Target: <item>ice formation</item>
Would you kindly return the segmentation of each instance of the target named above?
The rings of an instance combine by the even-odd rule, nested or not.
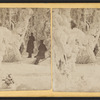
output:
[[[52,44],[53,51],[52,49],[53,53],[53,60],[52,60],[55,67],[56,65],[58,70],[59,69],[62,73],[66,71],[69,72],[67,71],[72,71],[70,70],[75,64],[75,58],[76,54],[71,52],[74,50],[75,50],[73,46],[73,39],[71,39],[70,30],[71,32],[70,22],[71,20],[66,19],[66,18],[63,14],[63,18],[62,15],[59,10],[60,9],[55,9],[53,12],[53,32],[52,30],[53,34],[52,32],[53,36],[53,44],[52,42],[53,46]],[[66,11],[68,11],[69,12],[65,14],[69,14],[71,13],[69,13],[70,9]],[[70,15],[66,15],[68,16]],[[69,18],[71,17],[67,17]]]
[[[21,60],[21,56],[19,51],[21,43],[22,43],[27,29],[28,23],[29,20],[32,14],[32,10],[30,9],[22,9],[21,11],[20,20],[17,24],[14,30],[13,28],[13,31],[10,31],[10,30],[6,28],[1,26],[0,29],[0,62],[5,61],[10,62],[17,61]]]

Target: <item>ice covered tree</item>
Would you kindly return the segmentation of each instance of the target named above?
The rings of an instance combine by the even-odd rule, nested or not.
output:
[[[1,35],[0,39],[1,37],[0,41],[1,39],[0,43],[1,47],[0,49],[1,57],[1,62],[2,60],[5,61],[17,61],[21,59],[21,57],[19,49],[22,42],[24,38],[27,28],[29,19],[30,19],[32,12],[32,10],[30,9],[21,9],[20,11],[19,20],[16,24],[16,25],[13,30],[10,30],[5,27],[3,27],[7,24],[3,24],[0,28],[0,37]]]
[[[26,53],[26,48],[27,42],[29,38],[28,38],[31,33],[31,31],[34,35],[36,39],[36,50],[34,51],[37,51],[38,45],[37,45],[41,38],[42,39],[44,40],[46,45],[48,49],[49,52],[50,50],[50,9],[41,9],[33,8],[35,9],[27,8],[3,8],[1,9],[0,10],[0,42],[0,61],[5,61],[10,62],[17,61],[21,60],[21,56],[20,49],[22,43],[23,43],[25,48],[24,50]],[[47,54],[50,55],[50,53]],[[43,36],[45,37],[42,37]]]

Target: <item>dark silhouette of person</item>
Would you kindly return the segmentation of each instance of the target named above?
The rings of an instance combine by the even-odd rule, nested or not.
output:
[[[28,58],[31,58],[32,56],[33,51],[34,47],[34,43],[35,39],[33,35],[33,34],[32,32],[30,37],[29,35],[29,40],[27,46],[27,52],[29,53]]]
[[[96,43],[94,50],[93,51],[95,55],[96,56],[99,50],[99,48],[97,44]]]
[[[47,50],[46,46],[43,44],[43,40],[40,40],[40,44],[38,48],[39,51],[37,55],[35,56],[36,60],[34,64],[38,64],[40,60],[40,59],[44,59],[45,57],[45,53]]]

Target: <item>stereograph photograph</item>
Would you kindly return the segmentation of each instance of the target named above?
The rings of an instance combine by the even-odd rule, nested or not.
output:
[[[57,91],[76,92],[100,92],[100,9],[98,8],[54,8],[52,11],[52,24],[53,22],[52,29],[52,52],[53,74],[53,91]]]
[[[46,90],[51,88],[51,62],[50,64],[51,58],[51,51],[50,53],[51,48],[51,44],[50,24],[50,9],[48,8],[0,8],[0,91],[19,90],[19,91],[24,90]]]

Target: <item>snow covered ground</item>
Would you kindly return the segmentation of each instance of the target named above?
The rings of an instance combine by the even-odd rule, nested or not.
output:
[[[76,69],[69,74],[71,75],[66,75],[58,73],[55,73],[54,78],[53,77],[54,81],[54,85],[53,83],[54,91],[61,91],[76,92],[100,92],[100,57],[98,57],[95,63],[83,64],[76,64],[75,68]]]
[[[50,89],[51,87],[51,71],[50,62],[50,58],[47,59],[43,61],[38,65],[34,65],[33,62],[36,59],[32,58],[27,58],[27,56],[23,56],[22,61],[18,62],[8,63],[2,62],[2,64],[0,66],[0,90],[4,91],[9,90],[39,90]],[[12,74],[11,75],[14,81],[14,84],[12,84],[11,88],[7,89],[5,88],[4,90],[3,86],[4,82],[1,80],[6,78],[8,74]]]

